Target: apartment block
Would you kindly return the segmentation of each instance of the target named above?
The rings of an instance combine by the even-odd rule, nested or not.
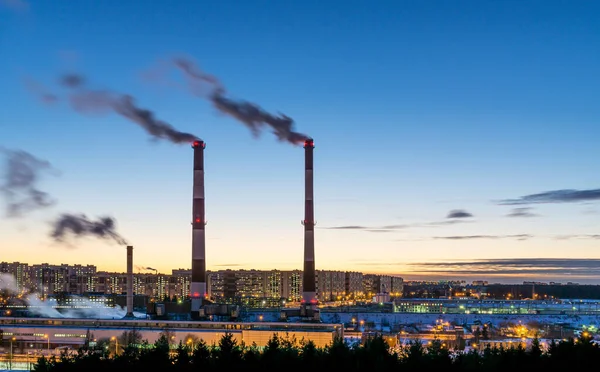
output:
[[[30,265],[26,263],[14,262],[0,262],[0,272],[11,274],[15,277],[18,290],[37,293],[43,297],[51,297],[67,293],[73,295],[125,295],[128,277],[126,273],[100,271],[93,265],[54,265],[46,263]],[[229,302],[240,302],[251,304],[281,304],[300,301],[302,294],[302,270],[232,270],[207,271],[207,284],[208,296],[214,300]],[[326,302],[371,297],[379,293],[389,294],[392,298],[400,296],[403,290],[403,279],[399,277],[351,272],[323,270],[316,270],[316,288],[319,301]],[[167,298],[188,298],[190,293],[191,269],[175,269],[169,274],[138,272],[133,275],[133,294],[146,296],[160,300]]]

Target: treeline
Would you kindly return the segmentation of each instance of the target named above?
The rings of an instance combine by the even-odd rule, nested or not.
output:
[[[351,346],[338,339],[325,348],[318,348],[311,342],[299,342],[274,335],[265,347],[260,350],[256,345],[248,346],[238,344],[232,334],[225,334],[217,345],[208,345],[200,340],[193,348],[180,343],[176,350],[170,348],[168,338],[164,335],[153,345],[146,344],[126,346],[119,355],[112,356],[104,349],[83,348],[75,355],[39,359],[33,371],[44,372],[99,371],[117,372],[122,371],[181,371],[230,371],[234,368],[252,371],[278,371],[311,369],[349,372],[354,371],[459,371],[480,372],[508,371],[512,372],[549,370],[592,369],[600,363],[600,348],[588,337],[551,343],[546,351],[542,350],[538,341],[534,340],[531,347],[526,350],[521,346],[514,348],[486,348],[482,351],[454,352],[447,349],[441,341],[434,341],[425,347],[418,340],[400,348],[391,348],[383,337],[375,337],[359,346]]]

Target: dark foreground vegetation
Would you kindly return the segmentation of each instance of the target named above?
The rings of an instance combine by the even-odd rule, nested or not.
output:
[[[508,349],[502,348],[487,348],[481,351],[457,352],[448,351],[440,341],[435,341],[426,347],[417,341],[403,348],[391,349],[383,337],[372,338],[363,345],[352,347],[339,340],[322,349],[316,348],[312,342],[302,342],[274,336],[263,349],[253,346],[239,345],[231,334],[226,334],[216,346],[209,346],[199,340],[193,348],[181,344],[173,351],[166,336],[162,336],[154,345],[146,344],[124,347],[116,357],[105,350],[81,349],[76,355],[39,359],[34,371],[103,371],[107,372],[128,371],[229,371],[235,370],[258,371],[297,371],[309,368],[319,371],[462,371],[510,372],[527,371],[590,370],[594,370],[600,361],[600,349],[588,336],[550,344],[547,351],[542,350],[536,339],[527,351],[522,347]]]

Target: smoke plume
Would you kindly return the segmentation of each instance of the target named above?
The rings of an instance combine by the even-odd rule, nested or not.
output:
[[[13,275],[5,273],[0,273],[0,291],[4,291],[5,290],[11,293],[17,293],[18,291],[16,283],[16,281]]]
[[[25,213],[33,210],[47,207],[53,205],[54,201],[48,193],[40,190],[37,186],[42,172],[54,170],[48,161],[39,159],[27,152],[22,150],[12,150],[0,148],[0,151],[6,158],[3,183],[0,185],[0,189],[6,200],[6,213],[8,217],[20,217]]]
[[[116,232],[116,221],[110,217],[102,217],[95,221],[89,219],[83,214],[78,215],[66,214],[62,214],[53,224],[53,229],[50,236],[55,240],[60,242],[64,241],[67,236],[72,235],[76,237],[92,236],[102,239],[111,239],[121,245],[127,245],[127,241]]]
[[[77,318],[100,319],[118,319],[123,318],[126,314],[126,309],[120,306],[108,307],[100,302],[88,300],[87,298],[77,297],[77,306],[75,309],[72,304],[66,305],[61,305],[51,299],[43,301],[35,294],[30,294],[26,299],[29,312],[40,317],[55,318]],[[142,318],[145,314],[134,312],[134,316]]]
[[[175,66],[182,71],[187,81],[191,92],[196,95],[206,98],[211,101],[215,108],[221,112],[234,118],[249,128],[251,132],[255,137],[259,135],[266,126],[271,128],[280,141],[284,141],[293,144],[300,144],[310,138],[306,135],[293,130],[293,119],[283,114],[275,115],[270,114],[257,105],[253,103],[243,100],[236,100],[226,97],[226,90],[217,78],[209,74],[204,73],[192,62],[182,58],[178,58],[173,61]],[[211,92],[207,95],[204,94],[205,88],[209,88]]]
[[[68,74],[60,77],[60,83],[65,87],[70,89],[71,93],[69,99],[72,108],[76,111],[83,114],[92,113],[100,113],[113,112],[137,124],[153,137],[157,139],[165,139],[177,144],[186,143],[190,143],[199,139],[195,135],[188,133],[179,131],[167,122],[156,119],[152,111],[136,106],[135,100],[132,96],[120,94],[105,90],[90,90],[85,87],[85,78],[76,74]]]

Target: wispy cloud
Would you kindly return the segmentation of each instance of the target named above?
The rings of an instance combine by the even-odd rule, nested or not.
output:
[[[517,205],[530,204],[553,203],[568,203],[592,201],[600,200],[600,189],[579,190],[571,189],[563,189],[561,190],[556,190],[522,196],[516,199],[506,199],[498,201],[498,204],[503,205]]]
[[[325,227],[325,229],[342,230],[366,230],[371,228],[369,228],[364,226],[354,225],[345,225],[343,226],[337,226],[329,227]]]
[[[461,209],[457,209],[455,210],[451,210],[448,214],[446,218],[451,218],[449,219],[458,218],[468,218],[473,217],[473,213],[472,215],[471,213]]]
[[[505,216],[509,217],[535,217],[540,216],[530,211],[534,209],[530,207],[518,207],[520,208],[515,208],[511,210],[512,211]]]
[[[425,227],[432,227],[472,222],[473,221],[458,219],[451,219],[447,220],[418,223],[402,224],[391,225],[375,226],[353,225],[343,225],[339,226],[323,227],[323,229],[336,230],[356,230],[368,232],[374,232],[378,233],[385,232],[391,232],[410,228]]]
[[[369,271],[399,275],[408,280],[473,280],[477,279],[508,283],[521,283],[525,281],[553,281],[560,282],[575,281],[581,283],[600,284],[600,258],[585,259],[551,258],[509,258],[507,259],[456,260],[451,259],[434,262],[419,262],[407,263],[402,260],[357,260],[355,265],[364,267],[364,271]]]
[[[558,235],[554,237],[554,239],[559,240],[584,239],[600,239],[600,234],[582,234],[576,235],[578,234],[573,234],[571,235]]]
[[[454,219],[449,219],[451,220],[439,221],[430,222],[426,223],[416,224],[412,225],[415,227],[431,227],[449,225],[468,223],[473,222],[468,220]]]
[[[324,229],[337,230],[356,230],[368,232],[377,233],[392,232],[400,229],[404,229],[408,227],[408,225],[397,225],[375,226],[370,227],[358,225],[346,225],[344,226],[340,226],[324,227]]]
[[[501,259],[479,260],[464,261],[430,262],[412,263],[408,264],[409,270],[423,274],[428,273],[433,274],[446,273],[450,274],[483,275],[493,277],[508,275],[516,275],[524,277],[536,276],[541,278],[546,277],[562,277],[570,279],[577,278],[597,278],[600,274],[600,259],[566,259],[558,258],[554,259],[540,258],[524,258],[522,259]]]
[[[400,229],[404,229],[410,227],[410,225],[406,224],[398,224],[394,225],[390,225],[382,226],[381,229],[395,230]]]
[[[594,209],[587,209],[583,211],[582,210],[582,214],[589,215],[595,215],[600,214],[600,212],[598,210]]]
[[[534,236],[527,234],[518,234],[514,235],[475,235],[453,236],[441,236],[433,237],[433,239],[454,240],[462,240],[483,239],[505,239],[507,238],[521,240],[526,240],[531,238]]]

